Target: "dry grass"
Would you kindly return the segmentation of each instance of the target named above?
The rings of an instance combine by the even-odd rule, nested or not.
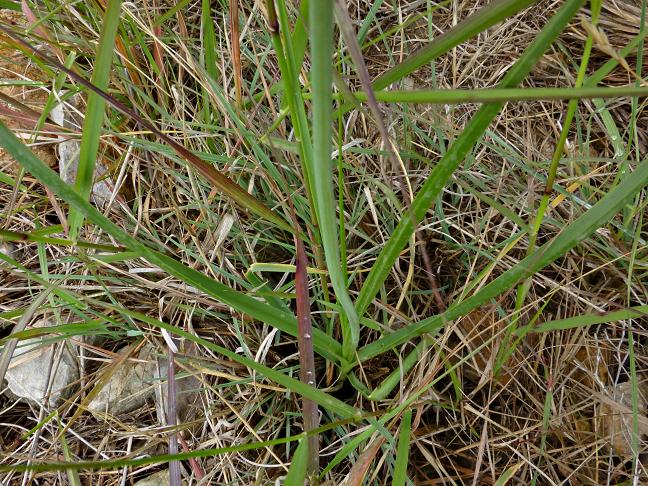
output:
[[[345,385],[332,394],[368,411],[379,412],[446,373],[415,405],[409,475],[420,484],[493,484],[508,467],[520,465],[513,482],[522,484],[616,484],[647,475],[640,461],[635,472],[627,452],[610,446],[610,388],[629,379],[628,326],[619,323],[526,337],[498,377],[492,372],[505,320],[516,304],[512,293],[445,327],[396,393],[380,403],[369,402]],[[519,224],[494,210],[482,196],[493,199],[526,222],[531,219],[544,186],[545,171],[561,129],[566,102],[509,103],[487,133],[481,148],[458,172],[422,225],[419,248],[406,250],[369,315],[396,328],[438,313],[424,272],[420,246],[424,245],[447,303],[464,293],[469,282],[496,258],[492,275],[498,275],[523,258],[529,241],[522,237],[501,257],[505,243],[519,231]],[[112,114],[111,134],[103,137],[100,152],[120,190],[105,214],[132,233],[159,246],[196,269],[246,291],[252,287],[244,274],[253,262],[294,263],[290,248],[216,194],[139,127]],[[82,375],[52,419],[26,440],[21,436],[47,415],[46,409],[0,397],[0,449],[4,464],[26,459],[63,460],[59,435],[64,431],[74,457],[99,460],[166,452],[165,428],[153,400],[134,413],[102,420],[82,410],[97,375],[118,358],[118,350],[140,338],[152,343],[163,357],[167,348],[159,330],[124,321],[120,315],[92,305],[83,316],[54,301],[40,312],[64,324],[99,318],[106,330],[98,338],[70,337],[80,347]],[[62,288],[81,296],[104,296],[282,370],[299,365],[294,341],[217,303],[139,259],[111,260],[77,249],[23,242],[12,246],[14,258],[31,271],[44,272]],[[343,195],[348,214],[347,265],[357,273],[351,292],[356,293],[376,254],[404,212],[398,201],[408,200],[404,175],[415,193],[434,162],[463,128],[476,106],[410,107],[383,107],[389,132],[401,152],[403,166],[389,165],[377,127],[367,112],[349,113],[342,133],[346,176]],[[112,81],[114,89],[190,149],[211,155],[233,180],[247,180],[267,200],[274,193],[303,202],[305,193],[285,194],[240,135],[240,130],[193,61],[199,57],[200,4],[192,1],[169,21],[160,40],[165,64],[164,76],[158,75],[143,54],[123,55]],[[244,367],[203,349],[180,347],[176,373],[192,373],[199,383],[180,428],[187,450],[222,447],[282,437],[302,430],[297,397]],[[527,323],[542,308],[541,321],[646,304],[646,246],[633,250],[633,225],[618,219],[619,235],[604,229],[534,277],[521,319]],[[406,87],[477,88],[494,86],[560,2],[548,0],[465,43],[405,80]],[[585,210],[589,194],[613,186],[618,163],[608,129],[594,103],[583,102],[556,182],[564,188],[580,180],[579,198],[559,200],[549,213],[539,239],[545,241]],[[282,445],[198,459],[199,468],[183,462],[190,484],[271,484],[286,473],[294,449]],[[363,52],[372,77],[412,52],[430,37],[424,2],[397,1],[381,8],[368,40],[401,23],[409,26]],[[278,74],[260,8],[251,2],[241,5],[243,94],[248,97],[277,82]],[[26,232],[61,223],[64,212],[25,174],[25,192],[0,182],[3,229]],[[548,52],[526,82],[527,86],[572,86],[586,33],[577,20]],[[633,0],[605,1],[601,22],[613,47],[620,50],[639,30],[640,9]],[[26,307],[40,287],[21,272],[0,267],[0,312]],[[215,24],[218,53],[215,69],[232,105],[236,99],[226,14],[218,11]],[[281,106],[269,95],[242,113],[243,124],[260,140],[275,120]],[[85,485],[131,484],[161,467],[144,466],[78,474]],[[87,54],[81,40],[97,37],[72,14],[84,8],[69,6],[48,27]],[[486,1],[454,1],[433,12],[433,34],[439,35]],[[41,80],[48,79],[30,60],[3,49],[0,78]],[[322,435],[321,465],[329,461],[359,428],[352,424],[341,424]],[[124,5],[125,27],[151,35],[152,4]],[[1,484],[68,484],[66,473],[6,473]],[[646,318],[632,321],[638,380],[646,381]],[[375,385],[400,362],[396,353],[366,362],[361,372]],[[267,147],[294,188],[300,176],[296,156],[289,151]],[[50,80],[37,87],[9,94],[38,112],[51,90]],[[387,484],[388,446],[378,450],[364,484]],[[607,106],[621,134],[626,130],[632,106],[626,99]],[[637,109],[639,159],[648,154],[647,114],[642,100]],[[324,484],[340,484],[367,445],[329,473]],[[279,296],[293,291],[288,274],[265,275]],[[34,143],[39,155],[54,154],[46,127]],[[372,2],[361,2],[349,7],[353,19],[364,19]],[[284,121],[270,134],[293,142],[290,126]],[[620,67],[606,81],[611,85],[632,81]],[[344,81],[358,89],[351,65],[339,67]],[[208,121],[201,110],[205,95],[217,107]],[[0,172],[15,175],[11,161],[0,155]],[[592,69],[610,57],[595,47]],[[321,306],[313,317],[322,328],[328,322]],[[313,281],[314,298],[324,298],[317,282]],[[88,231],[81,237],[99,241],[99,235]],[[127,85],[126,72],[142,83]],[[14,130],[31,134],[11,118]],[[201,482],[195,478],[201,468],[207,474]],[[376,337],[369,331],[362,338],[368,342]],[[336,385],[325,378],[320,387]]]

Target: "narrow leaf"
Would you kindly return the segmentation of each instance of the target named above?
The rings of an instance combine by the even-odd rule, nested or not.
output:
[[[409,409],[404,412],[401,422],[394,472],[392,486],[403,486],[406,484],[407,474],[407,469],[409,462],[410,436],[411,430],[412,409]]]
[[[450,89],[446,90],[380,91],[374,93],[377,101],[393,103],[438,104],[481,103],[544,100],[559,100],[597,98],[644,97],[648,96],[648,87],[626,86],[622,87],[545,88],[476,89],[470,90]],[[355,93],[357,99],[364,101],[370,97],[364,92]]]
[[[289,470],[284,482],[285,486],[300,486],[307,484],[306,479],[308,469],[309,455],[309,442],[306,437],[299,441],[298,446],[293,456]]]
[[[97,159],[105,112],[105,100],[92,90],[88,95],[87,107],[83,123],[81,140],[79,152],[78,171],[76,175],[75,190],[86,200],[90,197],[94,182],[95,163]],[[96,55],[96,61],[93,67],[91,82],[98,89],[104,91],[108,88],[117,31],[119,24],[121,5],[121,0],[109,0],[105,14]],[[76,238],[79,229],[83,222],[83,216],[71,208],[69,216],[70,234],[72,239]]]
[[[498,479],[495,484],[495,486],[505,486],[515,475],[518,471],[526,462],[519,462],[513,466],[509,467]]]
[[[648,317],[648,305],[644,305],[602,314],[593,314],[576,316],[569,318],[549,321],[530,328],[523,327],[518,330],[518,334],[529,332],[540,333],[578,328],[630,319],[638,319]]]
[[[312,195],[314,199],[326,263],[335,295],[343,310],[342,323],[343,345],[343,357],[349,361],[354,359],[357,345],[359,341],[359,328],[358,317],[347,290],[346,276],[341,271],[340,251],[338,229],[336,218],[337,201],[333,187],[333,167],[330,156],[331,152],[332,98],[332,74],[331,59],[333,51],[333,2],[317,0],[311,1],[309,14],[311,57],[311,79],[313,98],[312,118],[313,150],[310,173],[312,177],[312,186],[316,189]]]
[[[220,448],[202,449],[170,455],[158,455],[110,460],[59,462],[31,462],[27,464],[0,464],[0,472],[20,472],[29,471],[48,472],[70,470],[108,470],[120,467],[131,467],[154,464],[163,464],[174,460],[181,461],[193,458],[217,456],[223,454],[253,450],[284,444],[301,439],[303,435],[299,435],[260,442],[255,442]]]

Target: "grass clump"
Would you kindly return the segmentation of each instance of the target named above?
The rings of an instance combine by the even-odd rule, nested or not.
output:
[[[3,460],[0,469],[7,480],[116,484],[168,469],[170,484],[318,484],[563,484],[618,484],[645,479],[645,446],[646,202],[647,166],[644,47],[647,2],[553,1],[358,3],[303,1],[232,2],[216,9],[210,2],[9,3],[3,22],[0,195],[3,202],[2,241],[4,363],[21,340],[36,337],[75,348],[81,374],[56,407],[2,398]],[[86,409],[104,379],[130,359],[123,352],[149,343],[170,370],[156,386],[167,408],[149,404],[129,414],[97,416]],[[77,185],[66,184],[57,173],[63,141],[81,143]],[[99,162],[108,169],[113,195],[105,205],[94,204],[91,196]],[[62,127],[49,116],[57,103],[80,113],[83,124]],[[28,320],[47,315],[53,326],[31,329]],[[196,380],[189,393],[178,386],[186,375]]]

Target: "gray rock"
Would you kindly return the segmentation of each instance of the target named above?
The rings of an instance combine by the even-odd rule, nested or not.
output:
[[[161,423],[166,423],[166,407],[168,363],[166,359],[157,357],[154,347],[146,343],[139,352],[136,359],[128,359],[117,365],[115,370],[106,369],[106,373],[113,373],[104,385],[98,384],[102,387],[97,394],[87,406],[90,411],[96,414],[107,413],[111,415],[117,415],[127,413],[144,406],[148,398],[155,399],[158,416]],[[201,384],[199,380],[192,376],[185,376],[176,380],[177,402],[177,409],[180,421],[185,419],[191,404],[196,399],[196,390],[200,388]],[[129,352],[131,348],[126,348],[123,353]]]
[[[79,372],[76,355],[76,347],[70,346],[69,343],[59,341],[53,342],[53,335],[48,335],[42,338],[27,339],[19,342],[10,361],[5,377],[9,392],[18,398],[26,399],[34,403],[43,405],[49,408],[55,406],[65,395],[69,390],[69,386],[79,378]],[[32,327],[43,327],[56,325],[51,320],[43,319],[33,324]],[[49,399],[45,400],[49,388]]]
[[[170,470],[166,469],[153,474],[147,478],[137,481],[133,486],[168,486],[170,479],[169,471]]]
[[[57,152],[59,164],[59,172],[62,179],[69,184],[74,184],[78,171],[80,142],[78,138],[72,138],[64,137],[57,145]],[[83,121],[81,116],[74,108],[80,104],[80,95],[75,95],[64,103],[57,104],[51,111],[50,115],[53,121],[67,128],[71,128],[80,131]],[[108,203],[112,195],[113,182],[106,176],[106,167],[98,161],[95,167],[95,172],[94,177],[96,182],[93,187],[91,195],[93,202],[100,207],[105,207]]]
[[[88,409],[94,413],[107,413],[111,415],[117,415],[129,412],[141,407],[145,404],[148,398],[153,396],[160,379],[166,376],[158,372],[154,348],[147,344],[138,352],[137,359],[127,359],[116,365],[116,369],[110,371],[110,365],[103,373],[111,373],[106,383],[102,383],[104,374],[99,378],[100,382],[97,386],[102,387],[88,405]],[[126,348],[122,353],[130,352],[130,348]]]

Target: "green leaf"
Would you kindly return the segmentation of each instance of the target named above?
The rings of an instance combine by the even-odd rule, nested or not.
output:
[[[578,328],[630,319],[636,319],[648,317],[648,305],[644,305],[602,314],[587,314],[564,319],[554,320],[529,327],[522,327],[518,330],[518,334],[525,334],[528,332],[541,333]]]
[[[74,457],[65,438],[65,434],[60,434],[60,442],[64,457],[67,462],[74,462]],[[82,484],[79,476],[77,470],[73,469],[67,469],[66,471],[68,479],[70,486],[81,486]],[[59,421],[59,426],[63,425]]]
[[[495,486],[505,486],[514,476],[518,471],[526,462],[519,462],[513,466],[509,467],[498,479],[495,484]]]
[[[97,94],[91,91],[88,95],[87,107],[83,123],[78,165],[75,183],[75,189],[84,199],[88,200],[92,192],[95,173],[95,169],[105,112],[105,100]],[[108,89],[116,36],[120,18],[121,0],[109,0],[105,15],[96,56],[96,61],[93,67],[91,83],[104,92]],[[71,238],[75,239],[79,229],[83,222],[83,216],[72,208],[69,215],[70,233]]]
[[[131,467],[154,464],[162,464],[177,460],[186,460],[194,458],[209,457],[235,452],[241,452],[284,444],[302,439],[303,433],[294,436],[221,448],[201,449],[175,454],[156,455],[152,456],[111,460],[85,461],[59,462],[32,462],[28,464],[0,464],[0,472],[13,472],[36,471],[46,472],[70,470],[88,470],[111,469],[122,467]]]
[[[312,178],[313,194],[319,227],[327,268],[336,297],[343,310],[342,322],[343,348],[343,357],[349,361],[355,359],[355,353],[359,340],[359,323],[357,314],[348,292],[346,277],[342,271],[337,220],[336,222],[337,199],[335,195],[333,183],[333,167],[331,159],[332,91],[332,71],[331,60],[333,52],[333,1],[310,1],[309,21],[310,25],[312,107],[313,158],[308,161]]]
[[[308,466],[308,438],[304,438],[299,441],[298,446],[293,456],[289,470],[284,483],[285,486],[303,486],[306,482],[306,478]]]
[[[9,0],[0,0],[0,9],[4,9],[16,11],[21,11],[21,9],[20,5],[17,1]]]
[[[440,104],[508,102],[521,101],[546,100],[588,99],[593,98],[648,97],[648,88],[632,86],[622,87],[540,88],[500,88],[465,90],[458,89],[436,90],[421,90],[403,91],[395,90],[374,92],[375,96],[378,101],[393,103]],[[368,97],[363,91],[354,94],[358,100],[365,101]],[[597,106],[601,111],[603,117],[602,102],[600,107],[597,102]],[[618,130],[609,132],[618,134]]]
[[[411,426],[412,410],[408,409],[404,413],[402,418],[396,455],[396,459],[392,483],[392,486],[404,486],[407,478],[407,469],[409,462],[410,436],[411,432]]]
[[[208,0],[202,0],[201,13],[201,24],[203,35],[202,39],[203,43],[202,53],[204,57],[202,61],[206,72],[211,78],[215,80],[219,79],[218,65],[216,56],[217,50],[217,44],[215,31],[211,11],[211,2]]]

